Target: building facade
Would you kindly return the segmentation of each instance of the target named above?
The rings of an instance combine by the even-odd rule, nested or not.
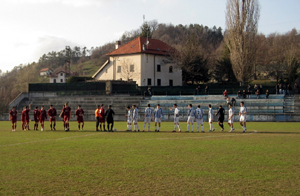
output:
[[[142,86],[182,86],[182,72],[180,68],[173,63],[171,58],[170,53],[175,51],[175,49],[160,40],[143,38],[144,37],[139,37],[121,46],[119,42],[117,42],[115,50],[108,54],[109,60],[104,63],[100,68],[93,76],[94,80],[113,80],[136,81],[137,85]]]

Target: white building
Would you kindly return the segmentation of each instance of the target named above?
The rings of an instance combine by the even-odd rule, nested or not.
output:
[[[120,42],[117,42],[115,50],[107,54],[109,58],[92,77],[96,80],[123,80],[127,81],[129,80],[136,81],[137,85],[141,86],[145,86],[149,85],[154,86],[182,86],[182,72],[180,68],[171,62],[170,52],[174,52],[175,49],[163,42],[159,40],[153,39],[148,39],[143,37],[139,37],[135,39],[121,46],[120,47]]]
[[[50,83],[66,83],[67,79],[74,74],[67,72],[69,71],[63,70],[61,69],[50,75]]]
[[[40,76],[50,76],[48,75],[52,74],[53,71],[49,68],[44,68],[40,70]]]

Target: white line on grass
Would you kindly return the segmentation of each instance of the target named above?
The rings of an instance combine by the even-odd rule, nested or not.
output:
[[[153,140],[165,140],[180,139],[197,139],[210,138],[225,137],[229,137],[240,136],[244,136],[253,134],[255,133],[246,133],[242,134],[236,134],[228,135],[212,136],[196,137],[184,137],[168,138],[157,138]]]
[[[53,139],[40,140],[36,141],[24,142],[12,144],[2,145],[0,147],[16,146],[17,145],[28,144],[41,142],[52,141],[67,139],[69,139],[81,137],[86,137],[98,134],[100,133],[93,133],[95,134],[90,134],[75,136],[66,137]]]

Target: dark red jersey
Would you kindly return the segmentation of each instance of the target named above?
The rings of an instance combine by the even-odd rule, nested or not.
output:
[[[75,113],[77,117],[81,117],[85,114],[84,113],[83,109],[77,109]]]
[[[51,108],[53,109],[49,109],[48,112],[48,116],[51,117],[55,117],[57,114],[57,112],[55,108]]]
[[[16,110],[14,111],[11,110],[9,113],[10,116],[10,120],[16,120],[17,118],[17,111]]]
[[[104,108],[100,108],[99,111],[99,117],[101,118],[105,118],[105,109]]]
[[[22,111],[21,120],[22,122],[26,122],[26,118],[27,120],[26,115],[26,110],[24,110]]]
[[[66,107],[64,108],[63,109],[63,116],[70,117],[71,112],[71,108],[70,107]]]
[[[26,109],[25,112],[26,110],[26,119],[29,120],[29,115],[30,109]]]
[[[37,109],[35,109],[34,112],[34,119],[39,119],[40,115],[40,111]]]
[[[47,115],[46,110],[40,110],[40,121],[45,121],[43,120],[47,119]]]

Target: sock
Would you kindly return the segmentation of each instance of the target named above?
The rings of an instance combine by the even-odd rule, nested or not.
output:
[[[160,130],[160,127],[158,127],[158,130]]]
[[[109,128],[109,124],[107,124],[107,129],[110,130]]]
[[[174,125],[174,129],[176,132],[177,126],[177,125]]]
[[[150,124],[148,124],[148,131],[150,131]]]
[[[212,130],[212,124],[210,124],[210,130]]]
[[[134,125],[134,129],[136,132],[137,125]]]
[[[54,122],[53,128],[55,129],[56,124]]]
[[[179,130],[181,130],[180,125],[178,125]]]
[[[12,125],[12,129],[14,129],[14,125]]]
[[[213,123],[212,125],[211,123],[212,131],[214,128]]]
[[[197,131],[199,131],[199,124],[197,124]]]
[[[187,130],[188,132],[190,128],[190,124],[188,124],[187,126]]]
[[[130,125],[127,125],[127,130],[129,130]]]
[[[145,122],[143,130],[145,130],[146,124]]]
[[[202,124],[201,127],[202,131],[204,131],[204,126]]]
[[[82,127],[83,130],[84,124],[82,124],[81,128]]]
[[[50,123],[50,127],[52,130],[52,125]]]
[[[138,124],[136,125],[138,130],[139,130],[139,125]]]
[[[192,124],[192,133],[194,130],[194,124]]]
[[[223,130],[224,128],[223,124],[220,124],[220,126]]]
[[[114,123],[112,123],[111,126],[111,130],[113,130]]]
[[[157,130],[157,126],[155,126],[155,130]]]
[[[80,129],[80,124],[78,124],[78,129]]]
[[[129,125],[129,129],[132,130],[132,125]]]

